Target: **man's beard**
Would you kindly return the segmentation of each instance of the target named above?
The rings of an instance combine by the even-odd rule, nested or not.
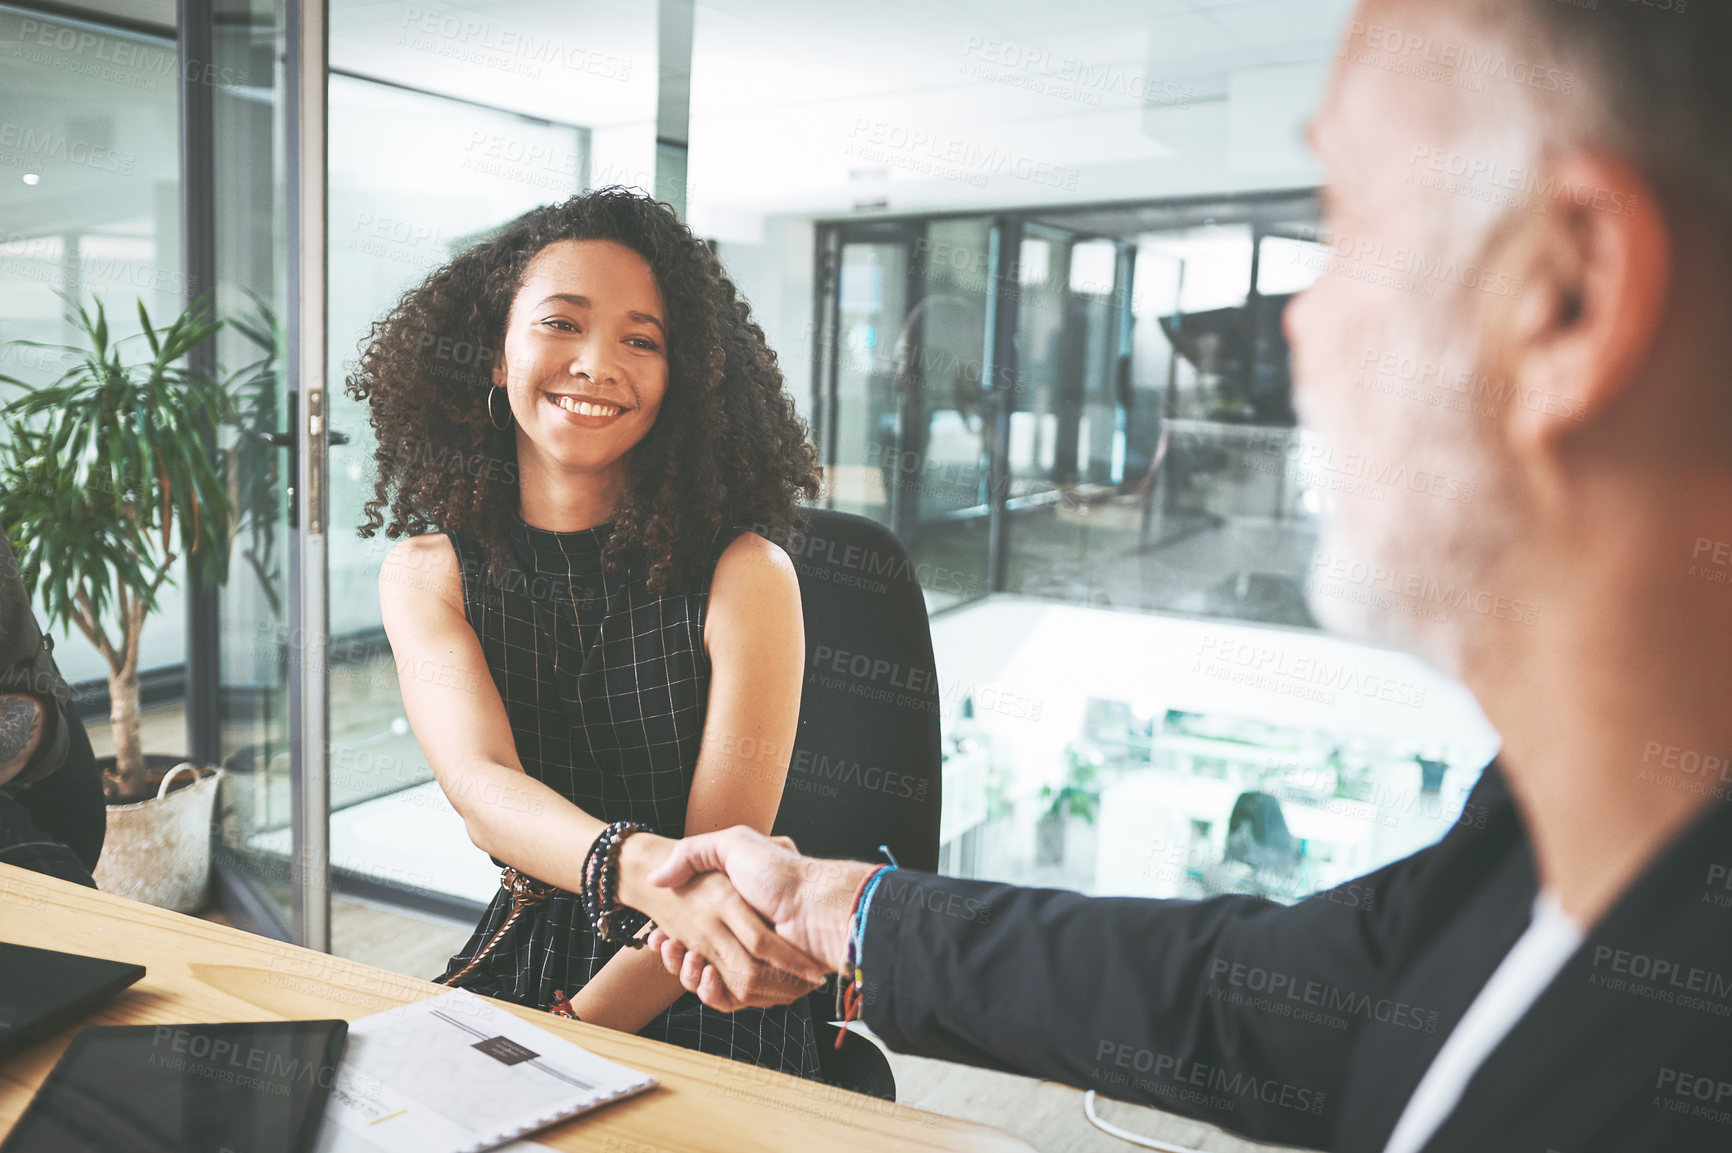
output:
[[[1384,447],[1383,458],[1409,478],[1448,476],[1454,496],[1420,492],[1405,483],[1390,483],[1385,500],[1370,505],[1365,496],[1324,494],[1316,552],[1305,595],[1313,616],[1327,630],[1352,640],[1407,651],[1459,680],[1474,630],[1483,622],[1472,597],[1478,592],[1508,593],[1496,571],[1514,537],[1514,495],[1494,457],[1492,418],[1438,409],[1429,420],[1422,411],[1393,410],[1393,419],[1359,429],[1355,437]],[[1465,342],[1456,341],[1425,357],[1436,364],[1479,366]],[[1386,403],[1417,404],[1421,401],[1380,398]]]
[[[1423,618],[1428,606],[1402,591],[1414,568],[1387,532],[1373,540],[1362,540],[1347,531],[1339,512],[1321,517],[1313,569],[1306,584],[1306,602],[1314,618],[1326,631],[1352,640],[1413,653],[1441,667],[1446,662],[1433,652],[1435,623]]]

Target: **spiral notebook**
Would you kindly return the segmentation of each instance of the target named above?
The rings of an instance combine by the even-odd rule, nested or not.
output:
[[[315,1146],[316,1153],[476,1153],[505,1146],[513,1153],[526,1153],[539,1147],[516,1139],[542,1128],[652,1087],[655,1078],[617,1065],[530,1024],[490,1001],[460,990],[354,1021]]]

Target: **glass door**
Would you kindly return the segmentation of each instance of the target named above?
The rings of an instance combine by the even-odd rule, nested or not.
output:
[[[926,224],[916,245],[919,277],[925,291],[910,324],[909,344],[917,353],[907,357],[901,462],[896,472],[901,512],[895,527],[910,549],[930,608],[936,612],[986,595],[990,514],[988,456],[994,420],[994,403],[986,353],[991,241],[991,225],[985,218],[941,219]]]
[[[237,924],[283,938],[293,933],[292,854],[259,844],[257,833],[286,819],[290,801],[289,657],[300,640],[289,626],[288,546],[293,534],[285,256],[284,16],[282,0],[184,0],[181,27],[136,31],[0,5],[0,42],[14,49],[0,73],[0,99],[23,129],[16,146],[0,147],[0,167],[13,174],[0,197],[8,234],[0,249],[0,343],[18,337],[57,342],[75,335],[59,325],[70,301],[104,303],[114,338],[136,338],[141,303],[159,326],[202,297],[224,321],[211,355],[193,367],[229,380],[237,409],[234,423],[216,430],[216,456],[238,511],[227,585],[208,588],[178,565],[142,632],[140,650],[150,715],[146,751],[222,764],[227,771],[213,837],[219,902]],[[75,633],[56,637],[58,661],[68,680],[89,690],[102,684],[106,664],[90,642]],[[65,367],[53,359],[36,358],[0,366],[2,372],[47,384]],[[104,701],[94,710],[76,701],[100,754],[112,748]]]
[[[911,553],[930,608],[935,611],[985,595],[989,509],[987,452],[994,416],[985,352],[989,286],[990,225],[984,218],[841,226],[837,258],[822,262],[823,304],[835,323],[835,359],[822,395],[829,506],[877,519],[895,531]]]
[[[1103,600],[1095,585],[1099,548],[1130,515],[1120,491],[1126,473],[1130,330],[1129,300],[1134,266],[1125,248],[1112,240],[1082,237],[1068,230],[1031,222],[1025,226],[1017,274],[1019,284],[1016,338],[1019,370],[1011,401],[1008,438],[1010,546],[1009,589],[1090,604]]]
[[[222,906],[239,925],[321,949],[331,947],[332,895],[389,900],[469,917],[497,886],[497,870],[472,846],[443,797],[405,719],[392,654],[382,631],[376,580],[390,540],[358,537],[363,505],[374,493],[369,416],[344,387],[373,322],[436,266],[528,210],[597,185],[652,183],[658,78],[631,63],[656,57],[654,10],[634,10],[600,23],[571,17],[548,41],[572,66],[554,69],[466,49],[455,56],[438,20],[419,22],[411,35],[365,6],[308,0],[182,0],[186,44],[209,41],[212,155],[204,167],[205,211],[215,220],[209,276],[226,320],[219,359],[233,377],[240,416],[218,443],[242,515],[227,586],[207,593],[217,606],[211,626],[213,745],[228,773],[215,848]],[[562,118],[565,109],[584,108],[607,126],[597,132]],[[500,21],[501,43],[529,44],[529,30]]]
[[[305,641],[291,630],[290,540],[298,518],[294,489],[293,397],[287,373],[288,345],[284,75],[281,59],[286,27],[281,0],[226,0],[210,24],[212,63],[232,81],[211,88],[212,157],[210,211],[214,212],[214,288],[219,311],[228,323],[219,336],[218,363],[235,374],[236,424],[220,433],[230,492],[240,511],[227,582],[218,593],[219,752],[226,775],[214,849],[220,900],[229,917],[251,930],[285,938],[293,936],[292,854],[260,834],[288,825],[292,802],[289,685],[291,647]]]
[[[539,204],[565,199],[585,187],[590,167],[590,131],[351,75],[335,74],[330,79],[330,333],[327,375],[335,386],[347,378],[372,325],[406,291],[461,250]],[[364,503],[373,496],[373,440],[366,408],[333,387],[330,420],[350,443],[332,450],[330,498],[330,862],[333,895],[380,898],[470,919],[497,887],[498,868],[468,841],[405,718],[396,665],[383,632],[377,588],[382,560],[395,541],[357,536]],[[474,462],[429,459],[424,468],[448,470],[454,484]]]
[[[908,348],[906,329],[911,307],[912,235],[896,226],[843,236],[832,301],[838,315],[836,365],[826,427],[832,431],[828,495],[831,506],[893,524],[906,374],[899,374],[899,356],[905,360]]]

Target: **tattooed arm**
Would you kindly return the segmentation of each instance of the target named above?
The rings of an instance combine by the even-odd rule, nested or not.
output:
[[[41,633],[30,608],[30,599],[4,527],[0,525],[0,790],[23,788],[55,772],[65,760],[70,745],[66,713],[70,692],[52,657],[52,641]]]
[[[6,784],[27,765],[40,747],[44,728],[44,706],[35,697],[27,694],[0,694],[0,785]]]

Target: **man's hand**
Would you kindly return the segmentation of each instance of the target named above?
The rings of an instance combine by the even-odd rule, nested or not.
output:
[[[40,746],[45,716],[43,704],[32,695],[19,693],[0,694],[0,786],[5,784],[23,770]]]
[[[766,836],[744,825],[717,832],[687,837],[675,843],[672,853],[646,879],[659,887],[683,887],[702,872],[723,871],[741,898],[774,926],[778,936],[795,948],[837,970],[845,963],[852,899],[862,879],[877,867],[862,862],[818,860],[802,857],[788,838]],[[728,1012],[743,1006],[730,996],[714,966],[699,952],[689,949],[662,927],[651,934],[650,945],[659,949],[668,971],[679,975],[683,986],[712,1007]],[[796,990],[787,1002],[802,994]]]
[[[715,960],[710,972],[712,1004],[730,1011],[748,1007],[765,1007],[790,1003],[816,988],[827,974],[824,966],[780,937],[719,872],[687,872],[681,880],[672,884],[651,884],[648,878],[679,843],[645,832],[628,837],[620,848],[619,901],[651,917],[665,932],[691,944],[694,950]]]

